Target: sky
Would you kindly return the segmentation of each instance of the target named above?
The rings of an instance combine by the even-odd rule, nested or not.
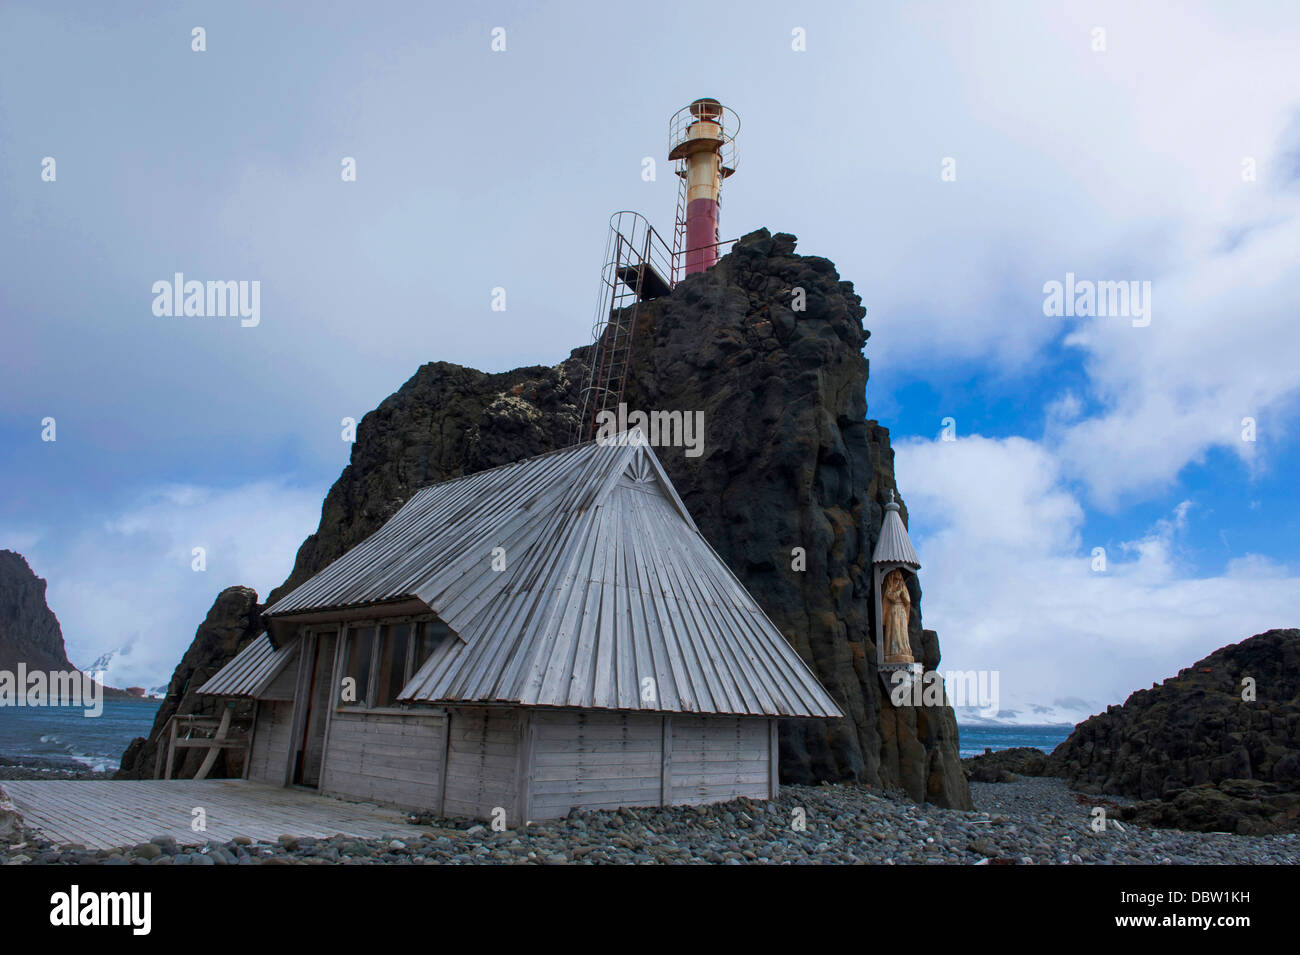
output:
[[[1082,718],[1234,641],[1300,620],[1300,440],[1300,69],[1300,8],[1291,3],[601,3],[507,4],[155,3],[112,5],[5,0],[0,16],[0,545],[23,553],[42,577],[76,664],[119,650],[107,676],[120,686],[164,684],[218,591],[238,583],[264,594],[282,581],[350,452],[341,420],[362,417],[429,360],[493,370],[557,362],[589,339],[609,214],[633,208],[670,231],[676,192],[665,154],[669,115],[699,96],[714,96],[740,114],[739,170],[724,186],[721,232],[730,238],[760,227],[797,234],[800,252],[830,257],[867,306],[868,413],[890,429],[921,568],[925,624],[940,631],[945,669],[997,670],[1007,713]],[[260,282],[260,319],[155,315],[155,282],[187,279]],[[1047,315],[1045,287],[1068,278],[1149,288],[1147,315]]]

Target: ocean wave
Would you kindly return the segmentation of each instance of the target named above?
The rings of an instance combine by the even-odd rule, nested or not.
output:
[[[120,768],[120,760],[105,756],[90,756],[73,754],[71,759],[95,772],[114,772]]]

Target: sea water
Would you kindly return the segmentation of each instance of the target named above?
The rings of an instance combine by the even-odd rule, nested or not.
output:
[[[110,772],[119,768],[121,755],[136,736],[148,736],[161,700],[103,700],[103,712],[97,717],[86,717],[84,708],[63,706],[54,707],[16,706],[0,707],[0,756],[22,764]]]
[[[1057,745],[1065,740],[1075,728],[1071,725],[963,725],[959,725],[959,751],[962,758],[979,755],[987,748],[995,751],[1017,747],[1033,747],[1050,753]]]

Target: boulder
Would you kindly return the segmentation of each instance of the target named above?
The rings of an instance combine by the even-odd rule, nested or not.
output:
[[[21,842],[23,838],[23,817],[8,795],[0,787],[0,842],[5,844]]]
[[[962,764],[968,780],[974,782],[1010,782],[1019,777],[1028,776],[1034,777],[1048,775],[1048,754],[1034,747],[1015,747],[998,751],[987,749],[983,754],[963,759]]]
[[[1160,799],[1146,800],[1120,807],[1116,813],[1120,819],[1151,826],[1192,831],[1234,833],[1244,835],[1262,835],[1300,832],[1300,793],[1285,790],[1275,784],[1254,780],[1225,780],[1166,792]]]

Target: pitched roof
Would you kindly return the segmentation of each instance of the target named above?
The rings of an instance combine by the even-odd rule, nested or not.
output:
[[[296,640],[276,649],[265,632],[253,639],[231,660],[198,689],[197,693],[206,695],[237,696],[255,698],[265,691],[267,687],[288,661],[297,656],[298,644]]]
[[[873,564],[886,563],[901,563],[909,566],[916,570],[921,566],[900,515],[898,503],[893,499],[893,493],[891,489],[889,502],[885,506],[885,512],[880,535],[873,556]]]
[[[422,489],[378,531],[266,610],[268,618],[415,598],[434,612],[460,637],[444,641],[399,696],[404,701],[440,702],[463,701],[657,711],[824,717],[843,716],[835,702],[699,532],[652,451],[635,431],[616,443],[591,442]],[[493,570],[493,549],[504,548],[505,570]]]

